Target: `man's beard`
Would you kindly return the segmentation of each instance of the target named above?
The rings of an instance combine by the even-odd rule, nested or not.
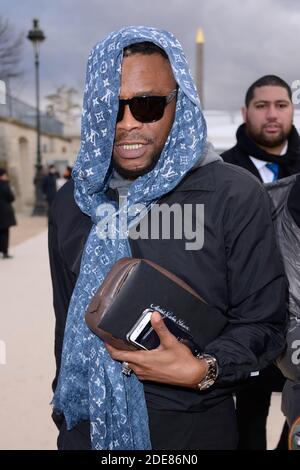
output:
[[[272,149],[281,145],[285,143],[288,138],[291,131],[292,125],[291,125],[289,131],[284,131],[281,127],[279,134],[275,135],[266,135],[263,128],[260,131],[254,130],[252,126],[247,122],[246,127],[248,136],[257,144],[260,146]]]
[[[135,170],[129,170],[122,167],[115,161],[113,159],[113,167],[118,173],[118,174],[127,179],[135,179],[139,177],[144,175],[152,170],[155,166],[158,160],[159,160],[160,154],[154,156],[150,164],[147,166],[143,168]]]

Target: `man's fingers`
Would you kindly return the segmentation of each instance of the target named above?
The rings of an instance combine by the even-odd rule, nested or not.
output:
[[[111,357],[115,360],[122,362],[128,362],[135,363],[137,359],[137,354],[142,353],[142,351],[129,351],[119,350],[110,345],[106,343],[105,345]]]
[[[151,323],[153,328],[158,335],[160,340],[160,345],[163,346],[168,347],[172,346],[173,343],[174,345],[174,340],[177,341],[173,334],[170,332],[165,324],[163,319],[161,315],[157,312],[153,312],[151,318]]]
[[[164,346],[166,348],[174,346],[174,342],[178,343],[174,335],[170,332],[165,324],[162,316],[157,312],[153,312],[151,316],[151,323],[153,328],[159,337],[160,341],[160,346]],[[111,357],[115,360],[122,362],[127,362],[137,364],[144,362],[146,355],[150,353],[142,350],[136,351],[130,351],[120,350],[113,347],[113,346],[106,343],[105,345]]]

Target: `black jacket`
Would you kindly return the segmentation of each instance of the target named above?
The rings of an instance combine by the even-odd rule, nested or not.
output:
[[[15,198],[13,194],[7,181],[0,180],[0,230],[9,228],[11,226],[16,225],[16,221],[13,208],[11,203],[13,202]]]
[[[287,203],[288,209],[295,223],[297,224],[298,228],[300,228],[300,174],[299,174],[296,179],[295,183],[290,191]]]
[[[292,175],[296,173],[300,173],[300,138],[294,125],[288,139],[288,146],[286,154],[278,156],[268,153],[256,145],[254,141],[248,137],[244,123],[238,129],[236,134],[237,144],[233,147],[221,155],[225,162],[237,165],[249,171],[262,181],[261,177],[257,168],[249,157],[251,156],[261,160],[273,163],[278,163],[279,167],[279,179]]]
[[[273,204],[273,216],[279,247],[281,251],[286,272],[289,283],[289,324],[286,338],[287,346],[284,352],[276,362],[284,376],[288,378],[283,389],[282,396],[282,410],[285,415],[290,426],[300,415],[300,365],[298,360],[299,356],[299,347],[297,352],[297,345],[299,345],[300,335],[300,222],[300,175],[295,175],[266,185]]]
[[[202,393],[192,390],[152,383],[144,383],[147,406],[156,409],[183,410],[202,410],[222,400],[232,392],[231,386],[238,381],[248,378],[251,372],[264,367],[279,355],[284,345],[284,337],[287,318],[285,301],[286,295],[286,284],[283,268],[276,245],[270,211],[268,196],[262,186],[256,179],[240,168],[217,162],[198,169],[185,177],[178,187],[158,202],[170,204],[205,204],[204,247],[197,251],[187,251],[185,247],[186,239],[156,240],[130,240],[132,256],[151,260],[170,270],[190,284],[208,303],[227,315],[230,324],[220,337],[207,346],[206,352],[217,356],[220,370],[218,381],[214,387]],[[82,251],[92,225],[90,218],[81,212],[73,199],[73,182],[69,181],[61,188],[53,204],[50,216],[49,241],[50,261],[54,292],[54,305],[56,317],[55,352],[58,371],[60,366],[63,337],[69,301],[79,272]],[[57,375],[52,387],[56,386]]]
[[[42,183],[42,190],[46,198],[49,205],[52,203],[56,195],[57,189],[56,184],[57,176],[54,174],[49,173],[48,175],[44,176]]]

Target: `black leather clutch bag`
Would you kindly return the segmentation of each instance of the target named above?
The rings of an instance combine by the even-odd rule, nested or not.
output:
[[[120,349],[137,349],[128,339],[128,334],[146,309],[157,310],[162,314],[169,329],[179,337],[182,330],[182,337],[196,344],[197,351],[203,350],[205,346],[220,334],[228,322],[227,318],[216,309],[211,307],[186,283],[181,279],[162,267],[148,260],[131,258],[123,258],[116,263],[96,293],[89,306],[85,316],[86,322],[90,329],[103,340]]]

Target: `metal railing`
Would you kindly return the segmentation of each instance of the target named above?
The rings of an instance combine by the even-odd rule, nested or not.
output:
[[[12,96],[6,95],[6,104],[0,104],[0,117],[14,119],[19,122],[28,125],[33,128],[36,128],[36,108]],[[63,136],[63,123],[52,117],[42,113],[40,114],[41,126],[41,132],[44,133],[59,135]]]

